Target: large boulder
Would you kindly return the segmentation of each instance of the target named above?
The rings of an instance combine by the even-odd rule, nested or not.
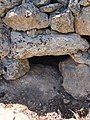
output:
[[[57,31],[61,33],[65,33],[74,32],[74,18],[72,14],[69,10],[67,10],[61,13],[62,12],[56,12],[52,13],[49,19],[51,28],[56,31]]]
[[[3,14],[4,16],[7,11],[15,6],[19,5],[22,1],[23,0],[0,0],[0,15],[2,18]]]
[[[88,7],[83,7],[82,12],[80,14],[79,13],[75,19],[75,29],[78,34],[83,35],[90,35],[90,6]]]
[[[84,39],[83,39],[77,34],[68,34],[66,35],[55,33],[42,34],[35,37],[32,37],[27,34],[24,32],[19,32],[13,31],[11,34],[11,47],[12,45],[11,51],[11,55],[15,58],[22,59],[29,58],[34,56],[38,56],[53,55],[67,55],[67,54],[71,55],[73,53],[78,53],[76,52],[80,50],[83,51],[88,50],[89,46],[88,42]]]
[[[9,104],[10,102],[15,103],[19,103],[27,105],[30,109],[38,112],[39,114],[42,109],[44,111],[47,104],[49,100],[53,99],[57,94],[58,96],[58,91],[62,90],[60,89],[62,85],[62,77],[59,72],[54,68],[52,66],[42,65],[31,65],[31,70],[24,76],[14,81],[4,82],[6,81],[0,81],[0,95],[3,94],[4,94],[2,98],[2,96],[0,96],[0,102],[5,102],[6,100]]]
[[[39,29],[48,27],[49,23],[48,21],[48,17],[47,14],[43,13],[41,13],[37,7],[35,7],[33,3],[23,3],[25,4],[21,4],[21,5],[16,7],[8,12],[3,21],[5,22],[5,24],[9,26],[15,30],[20,30],[24,31],[36,28]]]
[[[28,60],[27,59],[21,60],[18,59],[18,60],[10,58],[3,58],[2,60],[4,68],[5,73],[4,71],[3,77],[7,80],[13,80],[21,77],[26,74],[29,70],[30,69]]]
[[[79,64],[75,62],[75,61],[70,58],[64,61],[59,63],[59,69],[63,76],[63,85],[66,91],[74,97],[76,98],[85,97],[89,94],[90,94],[90,66],[83,64]]]
[[[0,20],[0,57],[2,58],[8,55],[10,51],[10,31],[6,25],[4,24],[3,23],[1,19]]]

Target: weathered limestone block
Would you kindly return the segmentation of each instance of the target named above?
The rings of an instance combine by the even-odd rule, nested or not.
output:
[[[35,7],[33,3],[25,3],[21,5],[16,7],[8,12],[6,16],[3,21],[5,22],[5,24],[9,26],[15,30],[20,30],[24,31],[36,28],[39,29],[48,27],[49,23],[48,21],[48,17],[47,14],[43,13],[41,13],[39,9],[36,7]]]
[[[79,36],[78,34],[69,34],[65,35],[56,33],[47,34],[43,35],[44,34],[39,35],[36,37],[32,37],[28,36],[25,32],[17,32],[13,31],[11,34],[11,44],[12,46],[11,53],[14,58],[22,59],[29,58],[34,56],[38,56],[53,55],[67,55],[67,54],[71,55],[73,53],[77,53],[77,51],[82,50],[80,51],[84,51],[88,49],[89,47],[89,45],[87,41]]]
[[[57,31],[61,33],[65,33],[74,32],[74,19],[72,13],[68,10],[67,10],[62,13],[58,12],[57,14],[56,12],[51,14],[49,21],[50,21],[50,25],[52,29]]]
[[[81,13],[75,18],[75,28],[77,33],[81,35],[90,35],[90,5],[89,7],[85,7],[83,8]]]
[[[0,0],[0,16],[2,17],[7,11],[15,6],[20,4],[22,1],[23,0]]]
[[[72,54],[71,56],[76,62],[85,64],[90,65],[90,54],[87,50],[87,52],[82,52],[80,51],[76,54]]]
[[[63,79],[63,85],[66,91],[72,95],[72,96],[76,98],[80,97],[84,97],[88,95],[89,93],[90,95],[90,66],[83,64],[79,64],[77,63],[73,60],[71,59],[67,59],[69,60],[64,61],[59,64],[59,69],[62,74],[64,78]]]
[[[50,2],[50,0],[23,0],[23,3],[27,2],[25,3],[27,3],[31,2],[35,4],[35,5],[39,7],[45,5],[49,4]]]
[[[55,4],[51,4],[44,6],[40,7],[40,11],[43,12],[47,12],[48,13],[53,12],[58,9],[62,7],[63,5],[59,3],[53,3]]]
[[[79,4],[83,6],[90,6],[90,0],[80,0]]]
[[[5,24],[4,25],[1,19],[0,20],[0,57],[2,58],[6,56],[7,56],[10,51],[10,32],[8,28]]]
[[[40,111],[41,106],[44,106],[50,100],[57,95],[58,95],[58,90],[61,90],[62,82],[62,77],[58,70],[58,73],[57,70],[51,66],[43,65],[37,64],[39,65],[31,65],[31,70],[24,76],[16,80],[8,82],[7,83],[2,81],[0,83],[0,93],[5,93],[5,96],[1,98],[0,97],[0,102],[5,102],[7,99],[7,101],[9,104],[11,100],[12,102],[13,103],[21,103],[27,105],[29,108],[34,110],[35,111],[39,109]],[[39,111],[38,112],[39,114]]]
[[[4,71],[3,77],[7,80],[13,80],[18,78],[26,74],[29,70],[30,69],[28,60],[27,59],[19,60],[18,58],[18,60],[10,58],[3,58],[2,60],[5,72]]]

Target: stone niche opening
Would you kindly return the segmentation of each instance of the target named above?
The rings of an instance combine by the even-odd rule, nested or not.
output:
[[[0,83],[0,102],[3,103],[17,103],[25,105],[31,110],[35,112],[39,115],[45,115],[46,113],[53,112],[57,112],[60,110],[61,113],[64,118],[70,118],[74,115],[73,114],[70,110],[70,109],[74,111],[75,109],[79,109],[83,107],[84,105],[88,105],[87,104],[78,100],[77,100],[70,95],[70,94],[66,92],[62,84],[63,84],[63,77],[60,72],[58,68],[58,65],[60,61],[63,61],[71,57],[68,55],[64,55],[62,56],[42,56],[40,57],[36,56],[28,59],[30,64],[30,71],[24,76],[18,79],[13,81],[9,81],[1,80]]]

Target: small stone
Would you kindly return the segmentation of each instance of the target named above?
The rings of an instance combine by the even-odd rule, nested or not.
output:
[[[25,3],[21,5],[16,7],[8,12],[6,16],[3,21],[4,21],[6,25],[7,25],[15,30],[20,30],[24,31],[34,29],[39,29],[48,27],[49,23],[48,21],[48,17],[47,14],[43,13],[41,13],[39,9],[36,7],[35,6],[33,3]]]
[[[69,2],[69,0],[57,0],[58,2],[64,5],[67,5]]]
[[[2,58],[8,55],[10,51],[10,31],[7,26],[3,23],[1,19],[0,20],[0,57]]]
[[[62,7],[62,4],[56,3],[52,4],[50,4],[46,6],[40,7],[40,11],[43,12],[44,12],[48,13],[53,12],[58,9]]]
[[[89,7],[85,7],[83,8],[81,13],[77,16],[76,15],[75,22],[75,27],[76,33],[80,34],[81,35],[90,35],[90,5]]]
[[[63,78],[63,85],[66,91],[74,97],[76,98],[85,97],[90,93],[90,66],[84,64],[80,64],[76,63],[73,59],[70,58],[64,61],[59,63],[59,69],[62,74]]]
[[[58,13],[52,13],[49,20],[50,21],[50,25],[52,29],[57,31],[61,33],[65,33],[74,32],[74,18],[72,14],[69,10],[66,10],[66,11],[62,13],[60,13],[56,14]]]
[[[90,6],[90,0],[80,0],[79,4],[83,6]]]
[[[40,6],[46,5],[50,3],[50,0],[23,0],[23,3],[27,3],[31,2],[35,4],[35,5],[39,7]]]
[[[21,77],[26,74],[29,70],[30,69],[28,60],[27,59],[19,60],[8,58],[3,58],[2,60],[5,72],[3,75],[3,77],[7,80],[14,80]]]
[[[0,17],[3,17],[9,9],[13,8],[15,6],[20,4],[22,0],[0,0]]]

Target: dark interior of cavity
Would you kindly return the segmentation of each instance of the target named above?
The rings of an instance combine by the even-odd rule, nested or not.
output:
[[[35,93],[35,96],[31,95],[30,91],[31,91],[35,92],[34,88],[29,88],[31,87],[27,85],[25,86],[23,85],[22,87],[18,85],[18,81],[20,82],[21,81],[21,84],[19,85],[23,84],[21,80],[19,81],[20,80],[10,81],[1,80],[0,82],[0,86],[3,86],[1,85],[5,84],[5,88],[0,91],[0,102],[7,103],[18,103],[26,105],[29,109],[38,113],[38,115],[44,115],[45,113],[52,112],[58,112],[60,110],[62,114],[63,117],[67,118],[71,118],[73,115],[73,113],[69,110],[73,110],[73,111],[81,109],[79,108],[84,108],[86,112],[85,111],[83,115],[82,116],[80,110],[79,113],[82,117],[83,116],[87,115],[88,111],[88,101],[87,101],[84,99],[77,100],[72,97],[71,95],[66,92],[62,85],[61,84],[60,89],[57,90],[58,94],[47,102],[43,102],[42,100],[40,104],[36,95]],[[63,56],[47,56],[35,57],[37,56],[28,59],[30,63],[31,67],[32,70],[32,68],[33,63],[35,65],[39,64],[47,66],[52,66],[56,69],[58,74],[60,74],[60,71],[58,69],[58,65],[60,61],[63,61],[70,57],[69,55],[65,55]],[[5,89],[11,87],[11,86],[15,86],[9,90]],[[66,100],[67,102],[69,99],[69,103],[65,103],[64,101]],[[16,86],[13,85],[19,86],[18,90],[15,87]],[[18,91],[22,91],[19,94]],[[7,94],[9,95],[7,98]],[[27,102],[30,101],[31,103]],[[56,87],[53,88],[56,89]],[[34,107],[31,106],[34,105]],[[15,97],[12,97],[13,96]]]

